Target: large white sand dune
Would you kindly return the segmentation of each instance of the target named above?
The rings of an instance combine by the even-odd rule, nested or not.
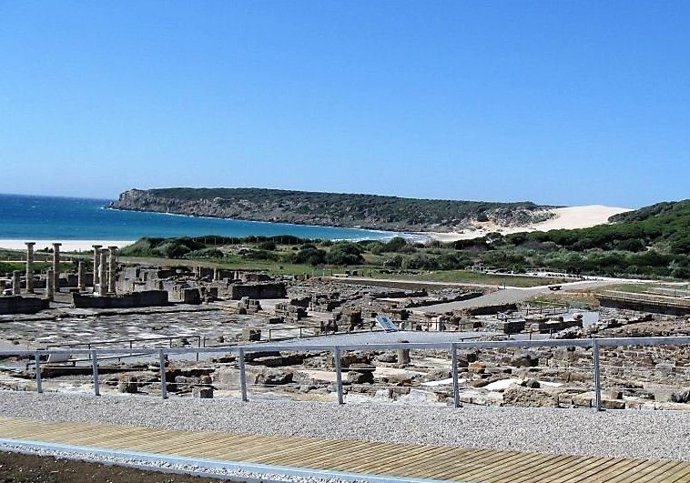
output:
[[[604,206],[602,205],[587,205],[585,206],[580,206],[560,208],[551,211],[558,216],[544,222],[532,225],[532,228],[539,231],[546,231],[554,229],[567,229],[586,228],[607,223],[609,218],[614,215],[626,212],[632,210],[625,208]]]
[[[484,223],[477,223],[473,229],[450,233],[428,233],[431,237],[445,242],[466,239],[478,238],[492,232],[506,234],[530,231],[547,231],[557,229],[568,229],[585,228],[608,223],[609,217],[632,210],[627,208],[613,207],[598,205],[586,205],[553,209],[549,210],[557,216],[544,222],[516,227],[508,227],[500,226],[490,222]]]

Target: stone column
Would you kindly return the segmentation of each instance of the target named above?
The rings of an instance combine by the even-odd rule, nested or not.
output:
[[[404,367],[410,364],[411,361],[410,356],[410,350],[408,349],[398,349],[397,352],[397,360],[398,364],[400,367]]]
[[[78,290],[81,292],[85,291],[85,269],[84,262],[85,261],[81,260],[78,263]]]
[[[109,253],[108,266],[108,292],[112,294],[116,294],[116,267],[117,269],[116,260],[116,251],[118,247],[114,246],[108,246]]]
[[[93,287],[95,292],[99,284],[99,274],[100,256],[100,252],[103,245],[93,245],[94,252],[93,267]]]
[[[34,271],[33,273],[34,252],[34,248],[35,242],[26,242],[27,249],[26,272],[26,293],[34,293],[33,280]]]
[[[60,249],[61,243],[53,243],[53,260],[54,282],[54,287],[59,293],[60,287],[59,282],[60,270],[59,266],[60,260]]]
[[[98,285],[99,295],[104,296],[107,292],[107,249],[103,249],[100,251],[99,270],[99,283]]]
[[[54,289],[55,279],[53,269],[48,269],[46,276],[46,298],[51,301],[55,300],[54,299]]]
[[[20,271],[13,271],[12,274],[12,294],[15,295],[20,295]]]

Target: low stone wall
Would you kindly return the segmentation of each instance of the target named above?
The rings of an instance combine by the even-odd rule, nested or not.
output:
[[[35,297],[9,296],[2,296],[0,299],[0,314],[33,314],[45,309],[49,309],[49,300]]]
[[[660,299],[656,300],[650,296],[630,294],[630,296],[606,293],[598,297],[601,306],[604,307],[650,313],[662,314],[676,316],[684,316],[690,314],[690,303],[682,299],[675,300],[664,300]]]
[[[234,284],[230,286],[230,298],[234,300],[240,300],[244,297],[247,297],[251,299],[270,299],[285,298],[287,295],[286,287],[284,283],[280,282],[281,283],[268,283],[246,284]]]
[[[465,311],[470,315],[494,315],[500,313],[508,312],[517,310],[517,304],[500,304],[498,305],[490,305],[478,307],[470,308]]]
[[[78,293],[73,293],[73,303],[76,308],[97,308],[101,309],[114,308],[129,308],[153,306],[163,306],[168,304],[168,291],[160,291],[152,290],[148,291],[136,292],[124,295],[100,297],[87,295],[82,295]]]

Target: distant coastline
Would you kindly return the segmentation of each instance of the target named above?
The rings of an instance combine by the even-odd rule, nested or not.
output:
[[[133,189],[123,192],[111,207],[124,210],[182,214],[239,220],[373,230],[398,233],[452,232],[466,229],[476,222],[492,222],[502,226],[518,226],[545,221],[553,217],[551,210],[556,207],[536,204],[528,201],[506,203],[474,201],[405,198],[366,194],[330,193],[254,188],[160,188],[147,190]]]
[[[0,247],[21,244],[25,241],[45,241],[80,242],[80,246],[98,241],[114,241],[115,246],[124,241],[134,241],[142,237],[169,237],[217,235],[231,237],[292,235],[301,238],[339,240],[387,239],[401,235],[418,240],[419,235],[360,229],[248,221],[184,215],[166,216],[162,213],[105,209],[110,200],[0,194]]]
[[[166,237],[219,235],[231,237],[293,235],[301,238],[340,240],[390,239],[398,235],[413,241],[424,242],[433,239],[445,242],[482,237],[493,232],[505,234],[528,231],[581,228],[606,223],[610,216],[628,211],[624,208],[609,207],[596,205],[553,209],[554,216],[544,221],[522,225],[502,226],[491,221],[475,222],[466,225],[464,229],[451,231],[418,230],[402,232],[299,223],[280,223],[258,220],[241,220],[200,214],[170,213],[142,210],[123,210],[110,206],[110,200],[66,197],[52,197],[2,194],[0,198],[0,247],[11,248],[23,248],[24,241],[52,242],[60,241],[77,249],[88,249],[95,243],[122,246],[145,236],[154,237]]]
[[[431,233],[417,232],[400,232],[372,229],[360,227],[350,227],[335,225],[320,225],[304,223],[276,222],[257,220],[249,220],[234,218],[217,217],[205,215],[178,213],[150,211],[146,210],[128,210],[115,208],[107,204],[104,209],[124,212],[133,211],[143,213],[196,219],[217,220],[221,220],[268,225],[281,225],[290,226],[298,228],[304,227],[317,229],[322,228],[330,228],[360,230],[369,233],[374,233],[379,234],[383,237],[388,238],[399,236],[409,239],[431,238]]]
[[[148,190],[133,189],[122,193],[117,201],[110,204],[110,208],[130,211],[151,212],[197,217],[241,220],[251,223],[279,223],[297,226],[311,226],[365,229],[387,235],[401,236],[422,241],[434,239],[446,242],[483,237],[489,233],[508,234],[522,232],[585,228],[608,223],[610,217],[630,211],[626,208],[593,205],[570,207],[553,207],[527,202],[503,203],[402,198],[386,196],[336,193],[323,193],[247,188],[165,188]]]

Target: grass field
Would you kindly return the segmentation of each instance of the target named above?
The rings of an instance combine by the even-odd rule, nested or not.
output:
[[[234,270],[263,270],[275,274],[294,275],[331,276],[335,274],[343,273],[347,270],[356,270],[360,276],[382,279],[389,279],[430,281],[452,283],[471,283],[503,286],[530,287],[565,283],[569,280],[556,278],[487,274],[479,272],[460,270],[455,270],[428,272],[411,272],[399,274],[382,273],[377,266],[362,265],[349,267],[316,267],[306,264],[291,264],[267,260],[243,260],[238,258],[234,260],[227,257],[222,260],[184,260],[144,257],[121,257],[121,261],[146,264],[156,264],[166,266],[173,266],[194,265],[224,268]]]

